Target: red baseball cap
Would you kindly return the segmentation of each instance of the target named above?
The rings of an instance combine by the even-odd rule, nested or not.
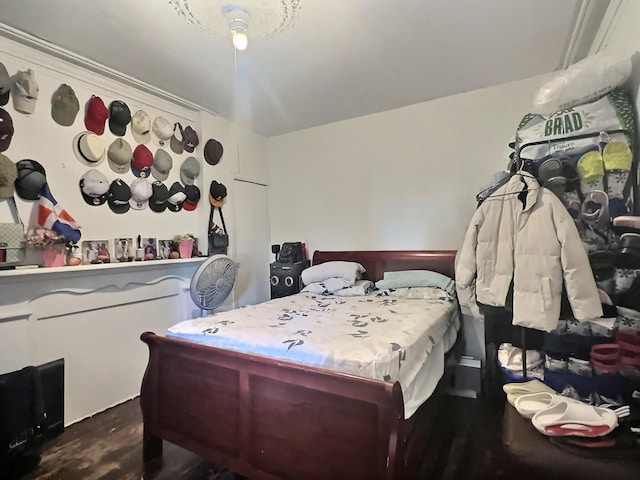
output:
[[[101,98],[97,96],[93,95],[87,103],[85,118],[85,127],[90,131],[98,135],[103,135],[105,128],[105,123],[109,116],[109,112]]]
[[[200,191],[197,186],[193,185],[188,185],[184,187],[185,191],[186,197],[182,205],[184,210],[191,211],[195,210],[200,199],[201,195]]]
[[[145,145],[139,144],[134,150],[131,162],[131,168],[132,172],[136,177],[143,178],[148,178],[151,174],[151,167],[153,166],[154,162],[153,154]]]

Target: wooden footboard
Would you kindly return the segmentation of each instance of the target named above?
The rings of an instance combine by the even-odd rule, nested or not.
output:
[[[148,333],[140,337],[149,346],[150,356],[141,391],[141,402],[144,424],[144,460],[148,461],[162,454],[162,438],[255,480],[267,479],[316,480],[338,479],[387,480],[404,478],[404,448],[400,432],[403,421],[403,401],[400,385],[361,378],[252,355],[243,354]]]

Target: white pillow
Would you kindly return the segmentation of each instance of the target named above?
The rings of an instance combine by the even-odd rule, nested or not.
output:
[[[349,296],[358,296],[367,295],[375,290],[375,286],[373,282],[369,280],[357,280],[353,286],[347,287],[333,292],[333,295],[342,297]]]
[[[632,66],[631,55],[627,54],[623,55],[607,52],[588,57],[555,74],[539,88],[532,103],[531,113],[546,115],[551,115],[561,110],[594,101],[622,85],[630,77]]]
[[[339,290],[343,289],[352,285],[349,281],[342,278],[334,277],[333,278],[329,278],[321,282],[313,282],[305,286],[301,291],[301,293],[308,293],[324,295],[330,295]]]
[[[331,261],[312,266],[302,271],[301,276],[302,282],[306,285],[316,282],[321,282],[331,278],[342,278],[350,282],[349,285],[353,285],[357,279],[360,279],[365,270],[363,266],[357,262],[335,261]]]

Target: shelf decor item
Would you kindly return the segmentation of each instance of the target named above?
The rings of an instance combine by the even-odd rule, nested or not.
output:
[[[184,235],[176,235],[174,238],[174,242],[178,243],[178,251],[180,255],[180,258],[190,258],[192,257],[194,242],[195,237],[191,234],[186,234]]]
[[[64,266],[66,255],[68,242],[66,238],[56,232],[45,227],[32,227],[27,233],[25,239],[28,246],[42,250],[42,258],[44,267],[53,267]]]

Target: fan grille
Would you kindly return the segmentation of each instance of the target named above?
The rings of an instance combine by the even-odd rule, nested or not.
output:
[[[190,291],[193,301],[199,308],[207,310],[212,310],[223,303],[231,292],[235,283],[236,275],[236,268],[235,264],[229,257],[222,255],[216,255],[201,265],[192,278]]]

